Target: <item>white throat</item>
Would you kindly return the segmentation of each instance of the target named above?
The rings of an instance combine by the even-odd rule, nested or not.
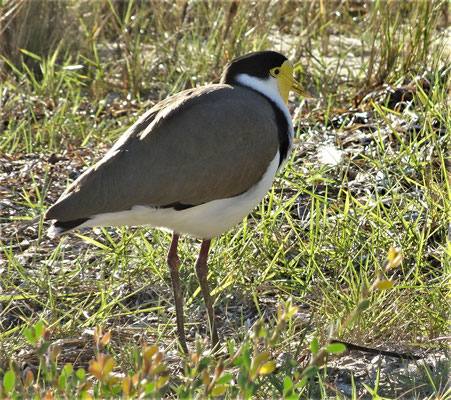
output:
[[[237,82],[244,86],[249,87],[261,93],[271,99],[283,112],[289,116],[289,111],[286,105],[281,96],[278,88],[277,79],[271,76],[265,79],[254,77],[247,74],[240,74],[235,77]]]

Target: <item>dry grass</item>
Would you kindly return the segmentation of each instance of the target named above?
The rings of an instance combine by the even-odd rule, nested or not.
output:
[[[149,373],[145,360],[157,366],[156,353],[139,353],[137,346],[158,343],[166,367],[152,377],[172,376],[152,391],[153,395],[207,398],[224,389],[226,398],[245,397],[248,389],[258,398],[376,398],[431,398],[449,395],[443,338],[448,336],[449,232],[451,217],[450,161],[449,54],[444,50],[449,7],[445,1],[387,2],[263,1],[253,2],[191,1],[93,1],[39,2],[21,0],[3,2],[0,8],[1,93],[0,184],[1,203],[0,302],[0,366],[9,385],[12,370],[17,378],[31,369],[38,382],[37,367],[49,366],[49,384],[42,385],[40,394],[59,388],[52,382],[61,379],[81,393],[85,380],[60,367],[69,362],[99,378],[88,391],[91,395],[109,383],[92,362],[103,351],[116,360],[115,372]],[[164,260],[170,237],[156,230],[130,229],[84,231],[57,242],[45,238],[42,224],[22,229],[22,222],[38,217],[72,180],[110,147],[112,142],[150,105],[176,91],[217,80],[225,61],[252,50],[279,49],[296,62],[296,74],[318,98],[306,104],[291,98],[298,140],[291,162],[277,180],[273,190],[242,225],[217,239],[209,260],[222,336],[226,339],[222,362],[203,354],[206,333],[198,284],[191,271],[198,244],[187,239],[181,243],[182,273],[193,357],[184,361],[177,353],[169,278]],[[353,354],[340,358],[335,369],[308,370],[309,356],[330,339],[333,331],[343,340],[398,351],[414,351],[424,359],[403,369],[389,359],[380,359],[379,369],[372,358]],[[377,274],[391,244],[402,250],[404,263],[389,276],[395,283],[393,289],[369,294],[354,325],[341,329]],[[223,361],[227,365],[220,385],[207,380],[205,369],[212,378]],[[93,329],[99,325],[113,331],[104,344]],[[276,369],[264,375],[256,372],[265,362]],[[353,372],[355,380],[342,386],[334,378],[348,379]],[[301,385],[306,370],[316,376]],[[43,320],[47,331],[34,325]],[[286,313],[275,311],[282,302]],[[39,361],[39,352],[49,355]]]

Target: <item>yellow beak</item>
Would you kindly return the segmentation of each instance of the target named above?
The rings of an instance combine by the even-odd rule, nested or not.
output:
[[[293,77],[293,66],[287,59],[280,68],[279,74],[275,76],[278,82],[278,86],[281,96],[286,103],[288,103],[288,96],[290,91],[292,91],[307,98],[313,98],[313,96],[304,89],[300,83],[296,81]]]
[[[299,94],[306,98],[313,98],[313,96],[302,87],[302,85],[293,78],[292,81],[291,91],[292,91]]]

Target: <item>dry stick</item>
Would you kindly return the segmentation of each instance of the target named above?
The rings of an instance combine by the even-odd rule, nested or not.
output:
[[[410,353],[403,353],[373,348],[357,345],[351,343],[338,340],[332,338],[331,343],[338,343],[342,344],[346,346],[347,350],[352,350],[364,352],[374,354],[385,355],[383,356],[393,357],[401,359],[408,359],[419,360],[423,358]]]

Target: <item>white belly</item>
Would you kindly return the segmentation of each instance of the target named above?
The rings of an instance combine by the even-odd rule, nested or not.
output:
[[[136,226],[147,225],[169,229],[177,233],[186,234],[205,239],[209,239],[217,236],[228,230],[243,220],[267,193],[271,186],[278,169],[279,161],[279,151],[259,182],[248,191],[236,197],[212,201],[198,206],[179,211],[169,208],[163,209],[139,205],[135,206],[130,210],[112,213],[97,214],[78,227],[111,226]]]

